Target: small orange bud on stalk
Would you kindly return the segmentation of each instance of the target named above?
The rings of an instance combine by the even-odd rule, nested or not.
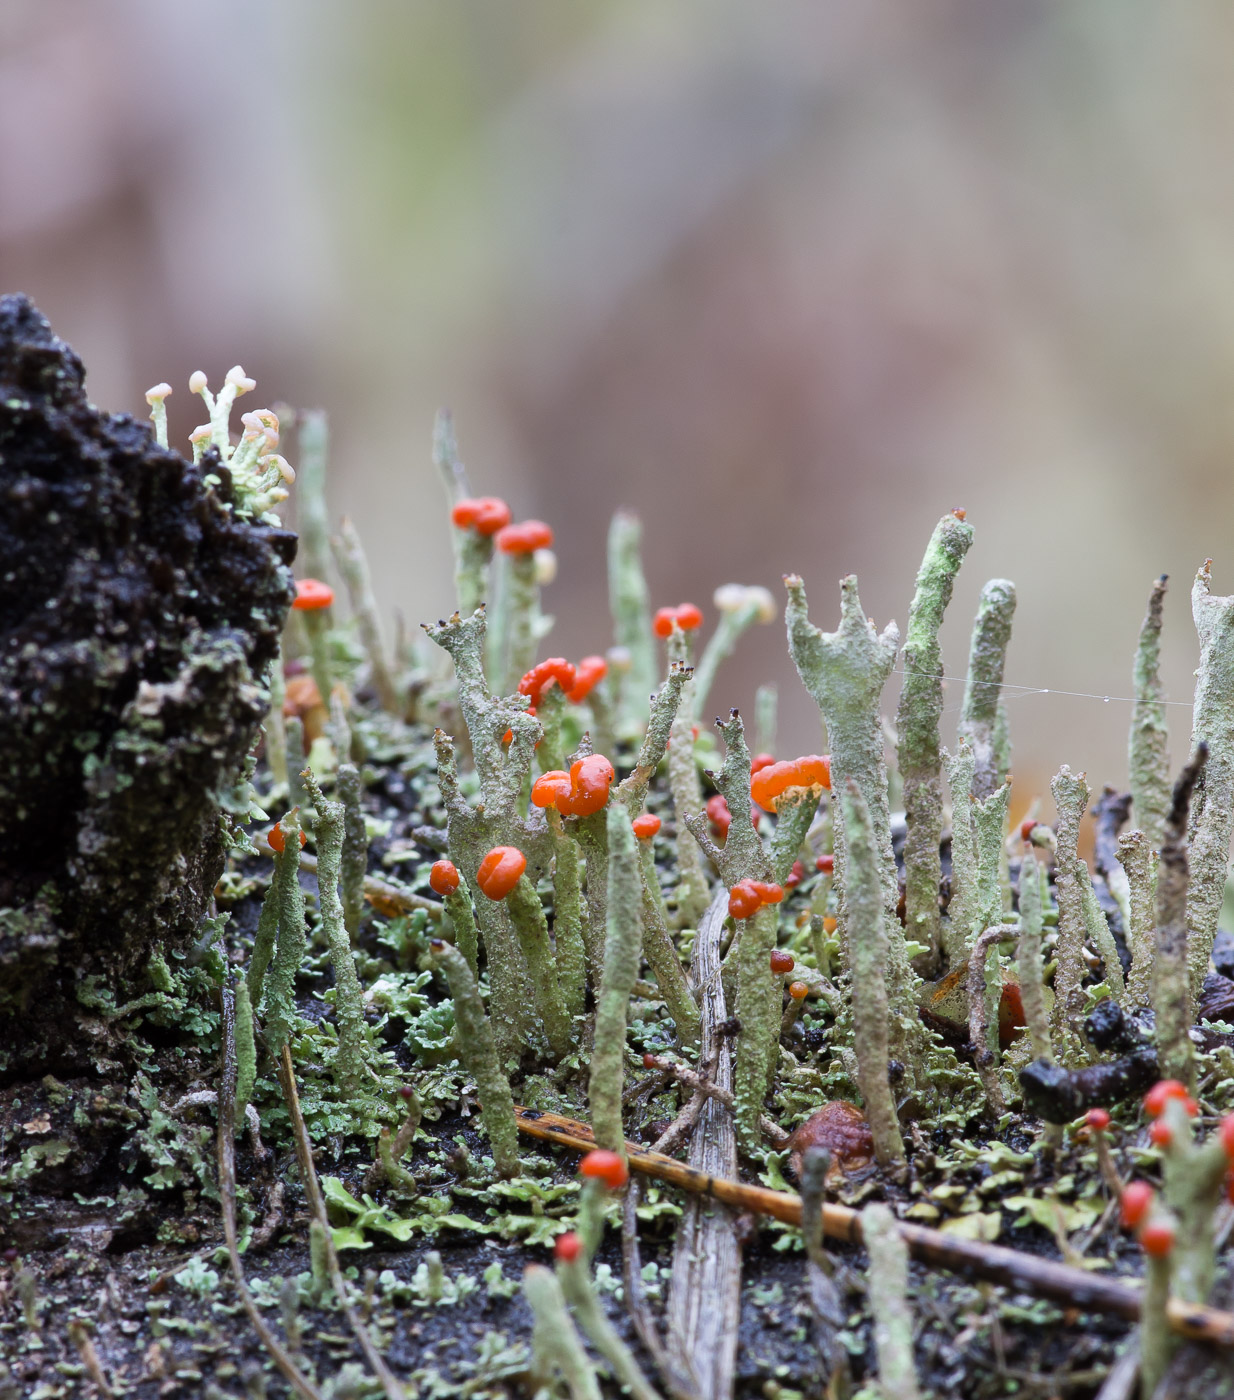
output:
[[[568,688],[568,697],[572,703],[581,703],[591,692],[597,683],[605,677],[608,667],[607,660],[603,656],[593,655],[582,659],[575,669],[576,679],[572,687]]]
[[[784,950],[774,949],[770,954],[770,970],[777,975],[784,975],[791,972],[795,966],[795,960],[791,954]]]
[[[1174,1227],[1164,1221],[1145,1225],[1138,1235],[1139,1243],[1146,1254],[1153,1258],[1164,1258],[1172,1251],[1175,1239]]]
[[[267,835],[267,841],[272,850],[281,854],[285,849],[285,837],[280,824],[276,824]],[[306,834],[302,828],[299,832],[299,842],[302,849],[305,845],[307,840]]]
[[[798,980],[791,983],[788,988],[789,995],[794,1001],[799,1002],[803,1001],[809,994],[809,987],[807,983]]]
[[[477,873],[477,885],[490,900],[498,901],[506,897],[519,881],[526,867],[526,857],[518,848],[510,846],[500,846],[492,849],[486,854]]]
[[[776,812],[776,799],[799,789],[830,789],[830,757],[825,755],[808,755],[800,758],[772,763],[751,774],[751,798],[767,812]]]
[[[1142,1181],[1134,1181],[1127,1184],[1122,1193],[1120,1203],[1120,1222],[1123,1228],[1135,1229],[1146,1219],[1153,1202],[1155,1194],[1152,1187],[1147,1183]]]
[[[825,854],[818,857],[816,861],[816,869],[820,872],[829,876],[834,874],[835,862],[834,854]]]
[[[443,897],[457,889],[460,882],[459,872],[452,862],[447,859],[443,859],[432,864],[429,881],[431,889],[436,893]]]
[[[1150,1118],[1158,1118],[1164,1110],[1170,1099],[1176,1098],[1184,1101],[1184,1105],[1189,1115],[1194,1117],[1198,1112],[1198,1106],[1188,1093],[1185,1085],[1175,1079],[1159,1081],[1145,1096],[1143,1102],[1144,1111]]]
[[[502,499],[494,497],[466,498],[456,502],[451,514],[452,522],[459,529],[473,529],[481,536],[490,537],[508,525],[512,518],[511,509]]]
[[[534,519],[507,525],[497,531],[495,538],[496,546],[504,553],[515,555],[530,555],[541,549],[551,548],[554,540],[553,530],[545,523]]]
[[[661,819],[653,814],[645,813],[634,819],[632,826],[635,836],[641,840],[651,839],[658,833],[661,827]]]
[[[582,1242],[578,1234],[572,1231],[566,1231],[556,1237],[554,1244],[554,1255],[559,1262],[572,1263],[578,1259],[582,1251]]]
[[[799,885],[804,877],[804,866],[800,860],[795,860],[792,866],[789,874],[786,878],[784,883],[786,888],[791,889]]]
[[[602,1149],[595,1149],[584,1156],[579,1166],[579,1173],[586,1178],[600,1180],[612,1190],[616,1190],[625,1185],[629,1178],[628,1166],[618,1153]]]
[[[684,603],[676,607],[666,607],[658,609],[653,620],[653,629],[657,637],[666,638],[670,636],[675,625],[685,632],[699,628],[703,620],[702,611],[693,603]]]
[[[297,595],[292,605],[294,609],[302,611],[317,611],[330,607],[335,599],[333,589],[325,583],[311,578],[297,580]]]

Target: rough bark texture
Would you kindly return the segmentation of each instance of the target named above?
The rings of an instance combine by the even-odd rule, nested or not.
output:
[[[0,297],[0,694],[0,1040],[21,1056],[55,1055],[74,1021],[59,1014],[74,979],[93,974],[114,989],[158,941],[180,945],[197,930],[225,858],[220,800],[236,784],[267,704],[261,685],[291,599],[295,537],[236,510],[230,476],[212,450],[196,465],[157,445],[150,428],[128,417],[102,414],[85,397],[82,364],[25,297]]]

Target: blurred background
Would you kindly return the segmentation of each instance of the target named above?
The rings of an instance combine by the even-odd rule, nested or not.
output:
[[[1089,0],[1082,7],[1036,0],[607,0],[194,0],[0,0],[0,290],[28,292],[85,359],[96,403],[145,415],[144,388],[169,379],[174,440],[199,421],[185,381],[199,367],[216,383],[237,359],[258,381],[257,400],[327,408],[334,442],[331,508],[354,518],[368,545],[380,597],[413,625],[453,606],[445,500],[429,460],[433,410],[451,406],[473,486],[555,526],[560,571],[544,602],[559,617],[549,648],[576,657],[609,641],[603,551],[609,513],[623,503],[641,514],[654,603],[699,602],[728,579],[779,588],[785,570],[805,576],[816,623],[836,626],[839,577],[857,571],[867,612],[904,623],[923,546],[942,512],[963,505],[977,530],[943,637],[947,673],[962,678],[974,602],[986,577],[1010,576],[1020,588],[1008,681],[1123,698],[1150,582],[1170,573],[1163,666],[1171,699],[1189,700],[1196,655],[1187,594],[1198,563],[1213,555],[1215,589],[1234,593],[1234,178],[1234,9],[1222,1]],[[1064,761],[1100,783],[1125,783],[1126,703],[1050,695],[1011,699],[1018,809]],[[749,706],[760,679],[780,682],[782,751],[817,745],[817,715],[793,673],[778,623],[751,633],[713,691],[713,704]],[[1181,761],[1191,716],[1172,708],[1172,756]]]

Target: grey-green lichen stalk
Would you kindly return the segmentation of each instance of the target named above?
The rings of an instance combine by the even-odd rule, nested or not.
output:
[[[874,1315],[874,1338],[878,1360],[879,1392],[887,1400],[917,1400],[920,1393],[913,1354],[913,1316],[908,1297],[908,1253],[891,1208],[877,1202],[864,1208],[861,1215],[862,1235],[870,1261],[869,1297]]]
[[[362,995],[339,891],[344,840],[345,810],[343,803],[326,799],[311,770],[306,768],[302,774],[317,813],[315,833],[318,856],[317,874],[320,916],[334,972],[336,1000],[335,1011],[338,1034],[337,1077],[340,1087],[353,1094],[365,1078],[365,1025]]]
[[[870,810],[856,782],[850,778],[840,796],[848,858],[846,900],[848,909],[852,1007],[857,1074],[877,1158],[884,1165],[904,1163],[905,1152],[889,1080],[890,1059],[887,926],[884,918],[880,868],[881,860]]]
[[[973,527],[954,512],[945,515],[935,527],[918,573],[915,594],[910,608],[903,652],[904,678],[897,715],[898,755],[907,828],[904,851],[907,936],[929,948],[938,948],[940,934],[939,887],[941,879],[940,842],[942,827],[942,796],[939,725],[943,707],[942,661],[937,635],[953,591],[954,581],[973,539]]]
[[[613,618],[615,646],[621,651],[625,665],[618,702],[618,720],[622,733],[636,732],[642,722],[645,697],[650,694],[656,678],[656,664],[650,598],[643,570],[640,551],[642,528],[637,515],[625,510],[618,510],[613,516],[608,537],[608,572],[610,604]]]
[[[1231,835],[1234,830],[1234,596],[1216,596],[1210,591],[1211,560],[1198,571],[1192,590],[1192,612],[1201,647],[1193,711],[1192,750],[1207,746],[1208,758],[1191,800],[1189,861],[1190,879],[1187,909],[1192,1006],[1194,1012],[1212,951],[1227,875]]]
[[[994,578],[983,587],[971,639],[967,680],[958,735],[968,741],[973,749],[975,764],[973,795],[979,799],[987,797],[1005,780],[1006,771],[1005,737],[1000,735],[999,710],[1006,654],[1016,603],[1015,585],[1008,580]]]
[[[499,1062],[492,1031],[474,978],[462,954],[443,940],[435,939],[430,944],[431,957],[444,970],[454,1002],[458,1047],[466,1069],[475,1078],[483,1123],[489,1138],[495,1164],[500,1175],[511,1178],[519,1173],[518,1134],[510,1083]]]
[[[1186,837],[1188,816],[1210,755],[1202,743],[1176,782],[1162,841],[1156,893],[1156,936],[1152,975],[1152,994],[1159,1065],[1162,1077],[1178,1079],[1194,1094],[1196,1087],[1195,1057],[1189,1034],[1192,1020],[1192,1003],[1188,962],[1189,889],[1194,877]]]
[[[1057,968],[1055,976],[1055,1001],[1052,1027],[1055,1047],[1063,1064],[1076,1064],[1079,1054],[1080,1026],[1084,1011],[1083,979],[1085,972],[1083,952],[1087,929],[1084,888],[1089,882],[1087,869],[1079,859],[1077,848],[1080,824],[1089,800],[1090,790],[1083,774],[1077,776],[1064,764],[1050,784],[1057,810],[1057,860],[1055,890],[1058,912]]]
[[[1135,699],[1129,736],[1129,772],[1135,822],[1153,852],[1160,849],[1170,802],[1168,739],[1164,693],[1159,673],[1160,640],[1167,576],[1162,575],[1153,585],[1140,631],[1133,671]]]
[[[889,1029],[891,1053],[904,1064],[909,1088],[916,1082],[924,1047],[924,1029],[916,1008],[918,980],[909,963],[904,934],[897,915],[898,881],[891,845],[884,743],[879,706],[882,690],[893,667],[898,649],[898,630],[893,622],[879,635],[861,607],[855,575],[841,580],[841,619],[838,631],[826,634],[810,623],[804,585],[798,576],[788,576],[786,618],[790,652],[803,683],[820,708],[830,739],[832,790],[842,792],[847,781],[854,781],[868,807],[871,835],[882,896],[891,1019]],[[836,825],[836,876],[842,896],[839,912],[842,941],[849,937],[846,823]]]
[[[607,928],[602,979],[598,993],[595,1017],[595,1037],[588,1090],[596,1145],[624,1155],[625,1143],[622,1122],[622,1095],[628,1007],[639,972],[643,942],[639,856],[630,818],[623,806],[612,802],[607,810],[608,879]]]

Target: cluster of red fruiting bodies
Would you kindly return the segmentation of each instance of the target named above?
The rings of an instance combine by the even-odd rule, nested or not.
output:
[[[451,519],[456,528],[475,531],[480,536],[493,538],[498,549],[509,554],[529,554],[552,546],[554,538],[552,530],[546,523],[534,519],[512,524],[512,512],[504,501],[497,497],[463,498],[452,508]]]
[[[1171,1252],[1175,1239],[1174,1225],[1168,1213],[1156,1210],[1156,1194],[1150,1183],[1135,1180],[1123,1187],[1120,1199],[1120,1222],[1124,1228],[1135,1231],[1140,1246],[1149,1257],[1163,1258]],[[1167,1150],[1174,1142],[1174,1131],[1162,1116],[1171,1100],[1178,1100],[1187,1114],[1193,1117],[1199,1113],[1199,1106],[1179,1080],[1163,1080],[1156,1084],[1143,1099],[1144,1111],[1152,1121],[1149,1131],[1150,1140],[1159,1147]],[[1234,1202],[1234,1113],[1222,1120],[1219,1130],[1221,1144],[1230,1163],[1230,1173],[1227,1179],[1227,1196]],[[1104,1133],[1110,1126],[1112,1116],[1103,1108],[1093,1108],[1085,1115],[1085,1125],[1095,1136]]]

